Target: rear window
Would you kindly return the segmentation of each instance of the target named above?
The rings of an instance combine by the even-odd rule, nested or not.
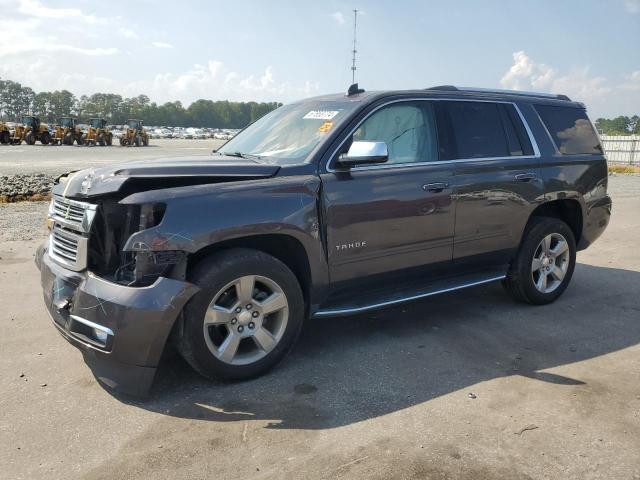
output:
[[[532,147],[521,121],[512,105],[486,102],[453,102],[446,102],[453,132],[455,153],[452,157],[460,159],[502,157],[532,155],[533,151]]]
[[[579,154],[602,154],[603,151],[596,133],[586,114],[586,110],[579,108],[543,105],[539,105],[535,107],[552,138],[559,152],[566,155]]]

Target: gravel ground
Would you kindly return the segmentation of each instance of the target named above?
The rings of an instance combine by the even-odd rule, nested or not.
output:
[[[46,228],[44,222],[46,215],[48,206],[48,202],[19,202],[6,204],[0,203],[0,242],[31,240],[41,238],[46,234]]]
[[[0,425],[0,477],[10,479],[282,479],[357,479],[530,480],[535,479],[640,480],[640,266],[640,177],[612,177],[609,188],[615,204],[610,227],[594,246],[580,254],[571,286],[555,304],[533,308],[512,302],[497,283],[362,315],[308,322],[297,347],[284,364],[261,378],[240,383],[212,384],[195,375],[177,355],[166,356],[151,397],[144,401],[115,396],[100,387],[83,362],[81,354],[57,334],[42,304],[38,272],[33,263],[33,252],[44,234],[41,225],[45,204],[13,204],[0,206],[1,230],[19,241],[0,240]]]

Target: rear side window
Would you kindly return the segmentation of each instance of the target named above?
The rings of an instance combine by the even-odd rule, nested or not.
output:
[[[584,109],[573,107],[569,107],[542,105],[536,105],[536,109],[550,134],[557,148],[560,153],[569,155],[576,154],[602,154],[603,151],[598,138],[588,118]]]
[[[451,157],[460,159],[502,157],[532,155],[533,149],[521,121],[512,105],[486,102],[453,102],[446,102],[453,134],[453,151]]]

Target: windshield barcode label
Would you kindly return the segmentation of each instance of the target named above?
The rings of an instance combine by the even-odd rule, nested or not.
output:
[[[323,120],[330,120],[334,118],[340,111],[324,111],[320,110],[318,111],[310,111],[302,118],[306,119]]]

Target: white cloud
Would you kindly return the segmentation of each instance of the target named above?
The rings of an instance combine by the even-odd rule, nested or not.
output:
[[[91,24],[99,22],[96,16],[84,14],[80,9],[74,8],[55,8],[47,7],[37,0],[17,0],[18,7],[17,9],[20,14],[38,18],[51,19],[68,19],[72,18],[79,19]]]
[[[136,39],[140,37],[138,35],[134,30],[127,28],[121,27],[118,29],[118,33],[122,36],[126,38],[132,39]]]
[[[626,11],[633,14],[637,14],[640,13],[640,0],[624,0],[625,7]]]
[[[625,82],[624,82],[619,86],[623,89],[632,91],[636,91],[640,92],[640,70],[633,72],[626,76]]]
[[[345,19],[343,13],[339,11],[338,11],[330,15],[338,24],[343,24],[345,23]]]
[[[98,56],[113,55],[117,53],[118,49],[114,47],[104,48],[85,48],[58,41],[56,35],[42,36],[42,20],[38,18],[31,18],[23,20],[0,20],[0,54],[0,58],[7,57],[12,57],[11,62],[15,62],[14,57],[24,56],[25,54],[36,53],[41,56],[48,53],[63,52],[72,52],[78,54],[90,56]]]
[[[175,47],[171,44],[164,42],[159,41],[155,41],[151,43],[153,44],[152,45],[158,48],[169,49],[171,49]]]
[[[586,101],[601,97],[611,93],[613,89],[607,85],[607,80],[603,77],[592,77],[587,66],[573,69],[567,73],[561,74],[553,68],[543,63],[536,63],[523,51],[513,52],[513,64],[500,80],[501,85],[506,89],[542,91],[556,93],[563,93],[582,101]]]

